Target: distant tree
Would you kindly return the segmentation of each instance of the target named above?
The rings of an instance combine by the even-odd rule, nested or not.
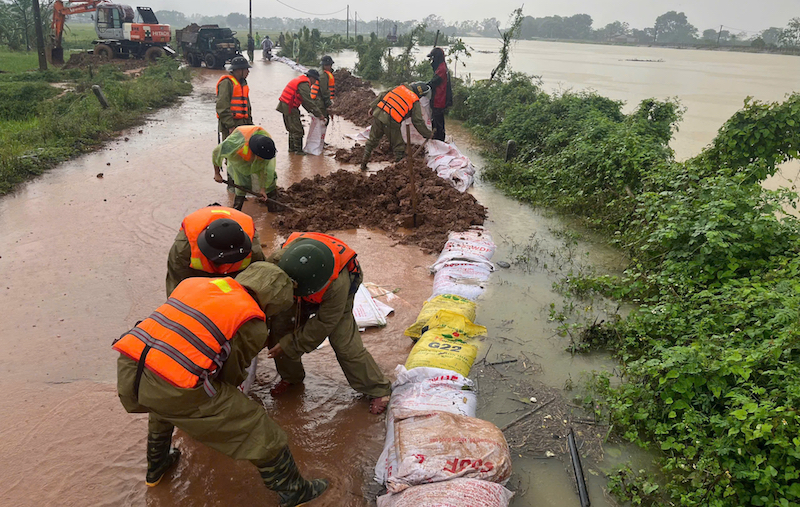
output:
[[[446,26],[446,23],[442,17],[434,14],[431,14],[424,18],[421,24],[424,24],[430,30],[435,30],[443,28]]]
[[[657,18],[654,29],[656,34],[655,41],[665,43],[686,43],[694,41],[698,31],[694,26],[690,24],[684,12],[669,11]]]
[[[703,40],[716,42],[718,34],[717,30],[713,29],[705,29],[702,34],[702,38]]]
[[[496,36],[498,32],[500,23],[497,19],[493,17],[494,18],[487,18],[479,23],[479,28],[482,34],[486,36]]]
[[[800,45],[800,17],[796,18],[792,18],[785,29],[783,29],[779,38],[780,45],[796,47]]]
[[[632,33],[629,24],[625,22],[615,21],[608,24],[603,28],[596,31],[596,38],[600,40],[609,40],[619,36],[628,36]]]
[[[751,41],[751,47],[755,48],[756,49],[761,50],[765,49],[766,45],[765,41],[762,37],[758,37]]]
[[[653,28],[646,28],[642,30],[636,29],[632,29],[632,36],[636,39],[639,44],[648,44],[654,42],[654,33]]]
[[[225,20],[228,27],[237,28],[244,28],[248,26],[249,20],[248,16],[240,13],[232,12],[225,17]]]
[[[470,51],[474,49],[473,48],[465,44],[462,39],[457,38],[449,48],[447,52],[448,59],[448,63],[453,63],[454,59],[453,74],[455,77],[457,74],[459,59],[461,59],[461,65],[466,67],[466,64],[463,60],[472,56]]]
[[[35,23],[33,13],[32,0],[0,0],[0,43],[6,44],[12,49],[22,49],[31,50],[35,45]],[[52,8],[53,0],[40,0],[40,8],[42,29],[44,34],[49,34],[52,17]]]
[[[770,45],[778,45],[780,40],[781,35],[783,30],[777,27],[771,27],[761,32],[760,37],[764,40],[765,44]]]
[[[167,24],[177,28],[181,28],[191,23],[183,12],[164,10],[160,10],[155,12],[155,14],[160,23]]]
[[[586,14],[577,14],[564,19],[564,34],[566,39],[586,40],[592,38],[592,27],[593,21],[590,15]]]

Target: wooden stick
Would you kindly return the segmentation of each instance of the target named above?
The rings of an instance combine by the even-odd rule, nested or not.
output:
[[[552,399],[545,403],[527,412],[513,421],[501,428],[501,431],[504,432],[508,429],[515,425],[526,418],[542,409],[551,403],[556,399],[552,397]]]
[[[410,135],[410,125],[407,125],[407,134],[406,138],[408,142],[406,144],[406,156],[408,160],[407,164],[409,173],[411,197],[412,199],[412,212],[413,226],[417,228],[417,198],[415,181],[415,177],[411,152]]]

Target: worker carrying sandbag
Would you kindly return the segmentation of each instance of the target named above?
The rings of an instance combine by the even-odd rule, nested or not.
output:
[[[276,162],[275,158],[276,152],[275,145],[270,135],[263,127],[254,125],[239,126],[223,141],[212,151],[212,161],[214,168],[214,180],[220,183],[224,182],[221,173],[222,162],[227,160],[228,181],[232,180],[239,188],[235,188],[234,208],[241,211],[245,200],[245,189],[253,191],[253,177],[257,178],[258,192],[264,200],[276,198],[277,192]],[[268,210],[273,211],[271,204],[268,200]]]
[[[114,342],[113,347],[120,355],[117,363],[118,393],[122,404],[128,413],[149,413],[146,485],[155,487],[180,457],[180,450],[170,448],[175,425],[193,438],[234,459],[248,460],[257,467],[265,485],[278,493],[281,507],[295,507],[319,496],[327,489],[328,482],[323,479],[307,480],[302,477],[289,450],[287,435],[266,413],[261,404],[249,398],[237,388],[245,378],[247,365],[266,345],[266,319],[292,306],[293,282],[284,272],[270,262],[255,262],[236,278],[190,278],[180,283],[166,303]]]
[[[370,397],[370,411],[374,414],[384,413],[390,397],[391,385],[363,344],[353,313],[354,297],[363,279],[363,275],[354,251],[339,239],[322,233],[296,232],[289,236],[282,249],[269,256],[268,260],[276,263],[295,283],[295,307],[270,319],[269,357],[275,359],[276,367],[281,379],[270,391],[273,397],[280,396],[293,386],[303,382],[305,373],[300,356],[316,349],[327,336],[350,387]]]
[[[318,70],[310,69],[305,74],[291,80],[286,86],[279,99],[279,103],[276,110],[282,113],[285,126],[289,136],[289,152],[301,155],[307,154],[303,151],[303,139],[305,132],[301,121],[299,108],[301,104],[308,112],[322,121],[326,121],[325,116],[317,99],[311,97],[316,97],[320,91],[318,83],[320,76]]]
[[[253,219],[248,215],[234,209],[220,206],[212,205],[196,211],[185,217],[168,255],[166,286],[167,298],[171,295],[180,282],[191,277],[213,277],[228,276],[235,277],[253,262],[265,260]]]
[[[425,123],[419,98],[430,93],[430,88],[427,83],[417,82],[409,85],[401,85],[378,96],[370,105],[372,120],[369,138],[365,144],[365,150],[360,167],[362,171],[366,171],[371,154],[385,134],[395,155],[395,161],[401,161],[405,155],[405,143],[402,137],[400,124],[407,117],[411,117],[413,125],[420,135],[427,139],[432,138],[432,133]]]

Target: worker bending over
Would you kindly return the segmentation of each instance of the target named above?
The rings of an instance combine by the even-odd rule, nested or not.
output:
[[[405,155],[405,143],[402,137],[400,124],[406,118],[410,116],[415,129],[426,139],[432,138],[432,134],[425,123],[419,98],[429,93],[431,88],[426,83],[418,82],[408,85],[402,85],[381,94],[370,104],[372,120],[369,138],[365,144],[365,149],[360,168],[365,172],[372,152],[385,134],[388,138],[389,142],[394,153],[396,162],[402,160]]]
[[[113,348],[120,353],[117,365],[119,399],[128,413],[149,413],[146,485],[155,487],[180,456],[180,451],[171,447],[173,429],[177,427],[196,440],[234,459],[250,460],[257,468],[265,485],[278,493],[281,507],[295,507],[321,495],[329,485],[325,479],[306,480],[302,477],[289,450],[287,435],[266,413],[261,405],[236,389],[246,377],[246,368],[267,343],[266,319],[292,306],[293,283],[284,272],[271,263],[255,262],[236,278],[189,278],[179,284],[165,304],[114,342]]]
[[[253,177],[257,178],[258,192],[263,200],[272,199],[276,196],[276,163],[275,159],[276,151],[274,142],[267,131],[261,126],[249,125],[235,128],[230,136],[221,142],[212,152],[212,162],[214,166],[214,180],[218,182],[224,182],[221,173],[222,161],[227,160],[228,181],[232,180],[238,186],[253,191]],[[236,187],[233,208],[241,211],[245,198],[245,190]]]
[[[315,98],[319,93],[318,83],[319,79],[319,71],[312,69],[305,74],[293,79],[288,83],[279,99],[279,103],[276,110],[282,113],[285,126],[289,135],[289,152],[301,155],[305,155],[303,148],[304,127],[301,121],[299,108],[301,104],[310,114],[325,122],[325,115],[316,99],[312,98],[312,93]]]
[[[306,376],[300,356],[316,349],[327,337],[349,384],[355,390],[370,397],[370,411],[375,414],[382,414],[388,404],[391,391],[391,384],[384,376],[374,359],[364,346],[353,313],[354,297],[363,277],[355,252],[337,238],[321,233],[304,232],[291,234],[282,249],[269,256],[268,260],[276,263],[295,283],[295,306],[270,319],[269,357],[274,358],[281,379],[270,391],[273,396],[280,396],[292,386],[301,383]]]

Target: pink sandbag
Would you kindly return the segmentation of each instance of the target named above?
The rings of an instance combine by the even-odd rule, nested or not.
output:
[[[501,485],[491,482],[474,479],[457,478],[449,481],[422,485],[411,487],[400,493],[380,496],[377,500],[377,507],[508,507],[510,500],[514,494]]]

